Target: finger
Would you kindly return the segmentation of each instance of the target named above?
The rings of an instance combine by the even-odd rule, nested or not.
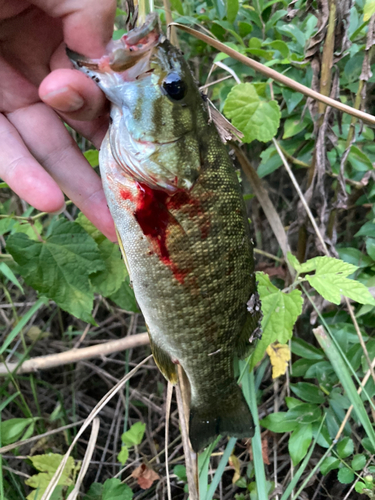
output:
[[[80,0],[78,3],[77,0],[30,0],[30,2],[37,6],[51,16],[61,18],[63,24],[64,34],[64,40],[70,49],[89,57],[99,57],[103,54],[105,46],[110,40],[112,35],[116,8],[116,0]]]
[[[49,212],[53,212],[60,211],[64,206],[64,196],[56,182],[51,177],[30,154],[17,131],[4,115],[0,114],[0,176],[20,197],[39,210]]]
[[[116,238],[113,220],[108,209],[100,178],[90,166],[69,134],[64,125],[54,111],[43,104],[39,103],[27,108],[20,109],[8,115],[9,119],[18,130],[25,144],[33,155],[44,167],[66,194],[96,226],[109,238],[115,242]]]
[[[43,81],[39,88],[39,95],[42,101],[57,110],[65,113],[65,117],[77,120],[92,120],[104,114],[108,111],[108,104],[102,91],[98,88],[96,84],[79,71],[67,69],[58,69],[49,74]]]

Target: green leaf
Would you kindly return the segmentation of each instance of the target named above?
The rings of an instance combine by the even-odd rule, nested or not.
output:
[[[182,0],[171,0],[171,4],[172,10],[176,11],[177,12],[181,15],[184,15],[183,5],[181,1]]]
[[[354,169],[360,172],[372,171],[373,167],[372,163],[368,156],[356,146],[352,146],[350,152],[348,156],[348,161]]]
[[[121,257],[121,253],[118,245],[108,240],[81,212],[76,220],[94,240],[98,245],[99,250],[102,260],[105,265],[105,269],[102,270],[90,275],[90,280],[95,292],[107,297],[119,290],[127,275],[126,267]]]
[[[307,425],[301,425],[296,428],[292,433],[288,443],[288,447],[290,455],[292,459],[293,465],[296,466],[305,456],[311,443],[312,439],[312,428],[311,423]]]
[[[238,0],[227,0],[226,3],[227,16],[226,14],[227,19],[230,23],[234,22],[237,16],[239,5]]]
[[[5,262],[0,262],[0,273],[1,273],[10,281],[16,286],[20,289],[20,290],[24,295],[24,291],[21,285],[16,277],[13,272]]]
[[[315,347],[303,340],[295,337],[292,341],[292,345],[291,349],[293,353],[303,358],[310,360],[315,360],[319,361],[324,359],[324,354],[322,350]]]
[[[137,304],[135,296],[133,290],[130,286],[130,279],[128,275],[125,280],[121,285],[119,289],[113,294],[108,297],[112,300],[123,310],[138,313],[140,312]]]
[[[375,304],[375,301],[366,286],[355,280],[349,279],[346,277],[357,270],[357,266],[329,257],[317,257],[308,261],[300,266],[299,272],[307,272],[315,270],[315,275],[306,275],[305,277],[312,287],[314,287],[320,295],[327,300],[338,305],[340,304],[342,295],[363,304]]]
[[[269,142],[276,134],[279,126],[281,113],[278,105],[276,101],[267,102],[260,99],[254,86],[249,83],[234,85],[226,100],[224,106],[224,112],[227,117],[231,119],[234,126],[244,133],[243,141],[249,143],[256,139],[262,142]]]
[[[129,447],[137,445],[139,445],[142,441],[144,435],[146,424],[145,424],[141,422],[137,422],[131,426],[129,430],[122,434],[121,438],[123,443],[127,446]]]
[[[356,471],[363,470],[366,464],[366,456],[362,454],[356,454],[351,462],[351,464],[352,468]]]
[[[321,418],[321,411],[319,407],[315,405],[306,403],[302,403],[301,405],[295,406],[288,411],[285,416],[286,420],[291,421],[295,421],[300,424],[309,424],[318,420]]]
[[[298,425],[297,421],[290,421],[286,420],[285,415],[286,417],[286,412],[279,412],[270,414],[259,422],[261,425],[272,432],[279,433],[291,432],[291,431],[295,430]]]
[[[352,439],[348,437],[344,437],[341,441],[338,442],[337,447],[337,452],[340,458],[346,458],[349,456],[353,454],[354,448],[354,444]]]
[[[117,457],[117,460],[123,465],[125,464],[128,459],[129,455],[129,451],[127,446],[125,445],[124,444],[121,448],[121,450]]]
[[[280,53],[283,58],[287,58],[289,55],[289,49],[288,45],[284,42],[280,40],[275,40],[271,42],[270,41],[269,46],[270,46],[276,50],[280,52]],[[303,95],[298,93],[298,92],[293,91],[289,91],[291,94],[300,96],[299,102],[303,99]],[[288,110],[289,112],[289,108],[288,106]],[[284,96],[284,91],[283,94]]]
[[[362,494],[364,489],[368,488],[368,484],[367,486],[366,483],[362,482],[363,481],[358,481],[355,485],[355,491],[360,494]],[[369,488],[369,489],[373,489],[371,488]]]
[[[133,496],[133,493],[130,487],[126,484],[122,484],[120,480],[116,478],[112,478],[106,480],[103,486],[102,496],[102,500],[132,500]]]
[[[25,481],[25,484],[35,489],[27,496],[27,500],[40,500],[44,492],[61,462],[64,456],[57,454],[49,453],[42,455],[36,455],[28,458],[30,459],[34,467],[41,472],[32,476]],[[73,484],[73,480],[72,477],[77,469],[75,466],[73,457],[69,457],[58,483],[61,486],[69,486]],[[59,499],[64,497],[58,496]]]
[[[10,231],[15,223],[15,220],[11,218],[1,218],[0,221],[0,235],[2,235]]]
[[[285,343],[291,338],[293,327],[297,318],[301,314],[303,301],[300,290],[295,290],[289,293],[284,293],[273,285],[267,275],[261,272],[257,272],[258,290],[262,304],[263,317],[261,325],[262,331],[262,338],[258,343],[251,359],[251,367],[254,367],[257,362],[261,360],[267,347],[277,340],[281,343]]]
[[[39,241],[37,234],[42,234],[43,230],[43,226],[39,220],[38,220],[33,223],[33,225],[28,222],[15,222],[12,226],[12,234],[16,233],[20,233],[25,234],[31,239],[35,241]]]
[[[366,2],[364,6],[364,20],[365,22],[370,20],[370,19],[375,13],[375,0],[366,0]]]
[[[92,483],[86,495],[84,496],[83,500],[102,500],[102,498],[103,484],[99,483]]]
[[[284,130],[283,139],[287,139],[292,137],[296,135],[302,131],[306,131],[307,126],[312,122],[305,116],[302,120],[300,115],[298,115],[293,117],[287,118],[284,124]]]
[[[366,250],[371,259],[375,261],[375,239],[373,238],[367,238],[366,243]]]
[[[340,483],[345,484],[349,484],[353,482],[355,477],[353,472],[349,469],[345,467],[342,468],[338,470],[338,479]]]
[[[184,465],[176,465],[173,470],[174,474],[181,480],[185,482],[187,481],[187,477],[186,468]]]
[[[282,88],[282,94],[285,100],[287,106],[288,112],[288,114],[291,114],[298,105],[303,99],[304,98],[303,94],[296,92],[286,88]],[[285,133],[285,129],[284,127],[284,131]]]
[[[91,312],[93,303],[93,291],[89,281],[89,275],[96,271],[104,269],[104,265],[96,243],[83,229],[79,224],[61,219],[56,222],[50,235],[42,242],[30,240],[26,235],[20,234],[11,235],[7,241],[7,248],[19,266],[19,272],[24,278],[27,284],[56,302],[61,308],[85,321],[92,322]]]
[[[92,167],[97,167],[99,164],[99,151],[95,149],[90,149],[84,152],[84,156],[91,166]]]
[[[340,460],[335,457],[331,456],[324,459],[320,466],[320,471],[324,477],[329,472],[332,470],[339,468],[340,462],[341,464]]]
[[[367,236],[375,238],[375,223],[371,222],[366,222],[361,228],[355,235],[355,237],[362,236]]]
[[[11,444],[19,440],[28,426],[34,423],[34,418],[13,418],[1,422],[0,424],[1,434],[0,432],[2,445],[6,445]]]
[[[319,404],[324,402],[325,398],[323,392],[315,385],[310,383],[304,382],[299,382],[295,384],[290,384],[291,389],[293,393],[297,395],[299,398],[311,403],[315,403]]]

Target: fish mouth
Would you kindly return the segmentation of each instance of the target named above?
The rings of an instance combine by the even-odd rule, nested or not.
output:
[[[130,68],[151,51],[153,47],[159,43],[162,36],[158,15],[156,13],[152,13],[147,16],[144,24],[139,27],[135,28],[122,36],[119,40],[111,41],[107,46],[107,53],[98,59],[89,59],[66,47],[66,53],[75,66],[79,68],[85,68],[97,72],[106,72],[111,71],[120,73]]]

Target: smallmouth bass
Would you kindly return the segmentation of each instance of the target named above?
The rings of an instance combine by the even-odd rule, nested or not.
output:
[[[95,80],[111,102],[110,126],[100,150],[100,169],[108,204],[116,225],[125,261],[139,306],[146,320],[154,359],[165,377],[173,383],[177,382],[176,363],[180,364],[186,373],[191,386],[191,402],[189,432],[193,450],[198,451],[209,444],[219,434],[242,438],[253,436],[253,421],[244,397],[234,377],[233,357],[245,357],[251,346],[249,339],[258,328],[261,315],[254,274],[253,251],[245,209],[238,180],[230,158],[209,115],[207,106],[180,51],[171,45],[161,33],[157,16],[150,14],[144,25],[132,30],[118,41],[110,43],[104,56],[96,60],[90,60],[68,50],[68,54],[76,67]]]

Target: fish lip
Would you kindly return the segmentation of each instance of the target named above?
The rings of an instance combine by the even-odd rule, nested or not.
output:
[[[85,68],[102,73],[110,70],[114,72],[122,72],[132,67],[141,59],[147,56],[150,52],[160,41],[163,36],[161,31],[158,14],[152,13],[146,17],[146,21],[142,26],[135,28],[122,36],[119,40],[112,40],[107,46],[107,51],[101,58],[95,59],[90,59],[66,47],[66,53],[75,66],[79,68]]]

